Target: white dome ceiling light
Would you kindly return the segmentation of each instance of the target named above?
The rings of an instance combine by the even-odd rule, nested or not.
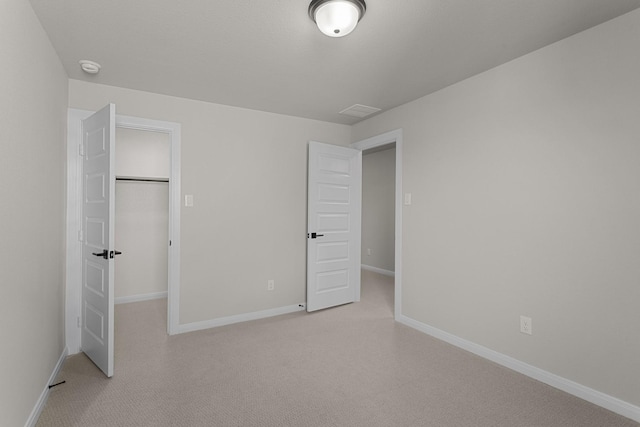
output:
[[[97,63],[93,61],[87,60],[80,60],[79,63],[83,71],[90,74],[96,74],[100,71],[101,67],[100,64]]]
[[[364,0],[312,0],[309,6],[309,16],[317,25],[321,32],[330,37],[342,37],[347,35],[352,32],[366,11],[366,5]]]

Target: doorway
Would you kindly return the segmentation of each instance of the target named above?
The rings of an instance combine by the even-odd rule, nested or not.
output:
[[[82,120],[90,116],[92,111],[69,109],[68,116],[67,157],[67,200],[66,259],[65,331],[66,345],[70,355],[80,352],[81,338],[82,254],[81,212],[82,208],[82,162],[78,152],[82,141]],[[180,273],[180,229],[181,189],[180,156],[181,127],[178,123],[154,120],[128,116],[116,115],[116,128],[155,132],[167,134],[170,142],[169,190],[169,228],[167,308],[167,331],[170,335],[178,333],[179,318]]]
[[[165,133],[117,127],[116,131],[115,240],[115,247],[123,253],[116,259],[115,268],[114,299],[117,304],[167,298],[168,282],[169,205],[170,145],[169,135]]]
[[[393,314],[393,280],[395,269],[395,142],[382,146],[373,148],[363,151],[362,162],[362,206],[361,225],[362,233],[361,250],[363,287],[367,284],[367,279],[383,283],[387,302],[389,309]],[[372,272],[388,277],[376,279]]]
[[[394,318],[399,321],[402,316],[402,210],[403,206],[402,165],[402,159],[403,137],[402,129],[398,129],[353,143],[351,147],[361,150],[365,153],[371,153],[377,150],[383,150],[387,147],[395,147],[395,165],[394,216],[394,252],[393,256],[394,260],[393,264],[394,270]],[[366,244],[363,240],[363,264],[366,264],[368,257]]]

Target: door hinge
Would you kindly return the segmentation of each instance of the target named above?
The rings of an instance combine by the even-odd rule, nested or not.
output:
[[[83,232],[84,231],[80,230],[78,232],[78,240],[81,242],[83,242]]]
[[[78,147],[78,152],[80,156],[84,156],[84,143],[80,143]]]

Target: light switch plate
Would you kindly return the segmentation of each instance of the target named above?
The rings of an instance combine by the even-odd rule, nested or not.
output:
[[[404,198],[404,204],[407,205],[411,205],[412,201],[412,194],[410,193],[405,193]]]
[[[185,195],[185,206],[188,207],[193,207],[193,195]]]

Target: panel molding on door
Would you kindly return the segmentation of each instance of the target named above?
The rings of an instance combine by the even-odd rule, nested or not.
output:
[[[309,146],[307,264],[307,311],[313,311],[344,304],[354,302],[360,286],[360,250],[361,182],[361,151],[349,148],[310,141]]]
[[[113,376],[114,364],[114,265],[107,254],[114,247],[115,179],[114,161],[115,141],[115,105],[109,105],[82,121],[83,140],[82,150],[83,185],[82,198],[82,233],[83,237],[82,252],[82,306],[81,350],[109,377]]]

